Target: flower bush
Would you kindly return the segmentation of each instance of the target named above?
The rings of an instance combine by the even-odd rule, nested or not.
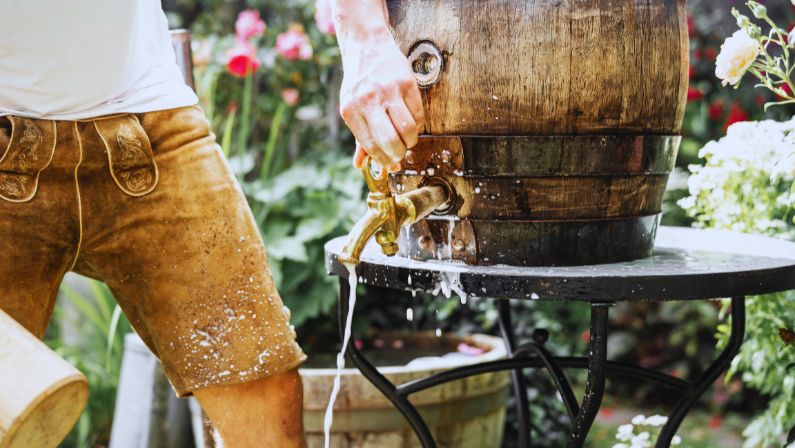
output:
[[[743,122],[732,125],[723,139],[710,142],[700,151],[699,156],[707,161],[705,165],[694,165],[690,167],[693,174],[688,180],[689,196],[679,202],[696,221],[695,225],[700,227],[721,228],[750,233],[757,233],[795,239],[795,227],[792,222],[795,215],[795,191],[792,186],[795,175],[795,120],[784,122],[768,120],[757,122]]]
[[[697,226],[763,234],[795,240],[795,126],[795,118],[786,122],[766,121],[737,123],[730,127],[725,138],[708,143],[699,155],[706,159],[706,166],[691,166],[693,173],[688,182],[690,195],[679,202],[695,220]],[[745,432],[747,448],[781,446],[780,438],[795,422],[795,348],[785,348],[785,342],[780,336],[782,332],[795,327],[795,295],[791,292],[751,298],[747,303],[747,340],[732,364],[732,374],[738,374],[745,383],[770,396],[768,408],[749,425]],[[722,325],[719,329],[720,344],[726,344],[729,334],[729,325]]]

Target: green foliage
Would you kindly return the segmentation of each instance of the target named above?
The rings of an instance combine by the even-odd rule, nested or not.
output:
[[[364,213],[363,187],[360,175],[352,167],[349,157],[327,154],[320,157],[303,159],[284,172],[265,182],[246,183],[244,188],[252,199],[251,204],[257,218],[269,254],[271,270],[286,305],[293,310],[293,323],[300,327],[307,319],[328,314],[336,303],[336,281],[325,273],[323,244],[327,241],[348,231],[356,219]]]
[[[705,166],[692,168],[694,173],[689,182],[690,196],[679,202],[694,217],[698,226],[764,234],[795,240],[795,185],[795,120],[781,123],[772,121],[740,123],[731,127],[726,137],[709,143],[701,150],[701,156],[707,161]],[[786,347],[779,334],[780,330],[795,328],[795,295],[791,292],[751,298],[747,304],[747,318],[748,338],[732,365],[732,374],[738,374],[745,383],[771,397],[768,408],[750,424],[744,433],[747,447],[781,447],[781,438],[795,423],[795,347]],[[718,334],[721,346],[726,343],[729,333],[729,325],[721,325]]]
[[[89,279],[90,292],[85,296],[65,283],[62,287],[62,299],[68,302],[68,308],[74,308],[77,313],[67,311],[62,302],[56,309],[53,324],[48,332],[49,336],[45,342],[62,357],[86,375],[90,385],[90,397],[86,408],[80,417],[75,427],[60,447],[67,448],[86,448],[108,443],[123,352],[123,336],[132,331],[129,323],[122,313],[106,285]],[[66,338],[66,326],[80,333],[76,337]]]

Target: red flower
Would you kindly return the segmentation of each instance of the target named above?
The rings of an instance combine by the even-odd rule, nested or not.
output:
[[[711,104],[708,109],[708,115],[711,120],[716,121],[722,117],[724,112],[725,106],[722,100],[717,100]]]
[[[724,125],[724,132],[733,124],[739,122],[746,121],[750,118],[738,103],[732,103],[729,108],[729,109],[726,121]]]
[[[615,412],[614,412],[613,408],[607,407],[602,407],[599,412],[600,417],[608,419],[612,417],[613,416]]]
[[[694,20],[692,16],[688,16],[687,19],[688,34],[692,36],[696,31],[695,24]]]
[[[588,330],[586,330],[582,332],[580,336],[581,340],[585,343],[589,343],[590,341],[590,331]]]
[[[687,93],[687,100],[688,102],[701,100],[704,96],[702,92],[697,88],[691,87],[689,87]]]
[[[689,68],[689,78],[691,78],[695,77],[696,73],[696,68],[691,65]]]
[[[695,49],[693,55],[694,59],[699,59],[716,60],[718,53],[715,48],[707,48],[705,49]]]
[[[792,97],[793,92],[789,85],[785,83],[786,84],[782,84],[778,87],[786,94],[786,96]],[[780,95],[777,93],[776,95],[778,99],[786,99],[785,96]]]
[[[719,415],[714,415],[709,419],[709,424],[710,428],[714,429],[718,429],[722,426],[723,422],[723,417]]]
[[[229,50],[227,57],[226,69],[234,76],[243,78],[253,73],[258,68],[260,64],[256,57],[256,48],[247,42],[237,41],[236,46]]]
[[[783,35],[783,40],[785,44],[789,44],[790,37],[795,29],[795,24],[791,23],[786,27],[790,29],[789,30],[788,33]]]

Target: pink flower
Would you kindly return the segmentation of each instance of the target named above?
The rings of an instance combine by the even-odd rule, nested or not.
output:
[[[235,47],[231,48],[227,53],[226,69],[233,75],[239,77],[245,77],[253,73],[260,65],[256,57],[256,48],[248,42],[238,40]]]
[[[281,95],[282,98],[285,103],[290,106],[296,106],[299,102],[300,97],[298,89],[292,88],[287,88],[282,90]]]
[[[316,0],[315,5],[316,10],[314,15],[317,28],[322,32],[326,34],[333,35],[335,34],[335,28],[334,24],[331,4],[331,0]]]
[[[294,24],[286,31],[277,36],[275,48],[276,52],[288,60],[307,60],[311,58],[313,53],[312,47],[306,34],[300,25]]]
[[[485,353],[485,350],[479,347],[466,344],[463,342],[457,345],[457,352],[464,354],[468,356],[479,356]]]
[[[261,36],[264,32],[266,28],[265,22],[260,17],[260,13],[256,10],[249,9],[240,12],[235,23],[236,32],[238,39],[245,40]]]

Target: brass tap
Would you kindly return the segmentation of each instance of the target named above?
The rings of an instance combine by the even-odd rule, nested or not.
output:
[[[364,158],[362,171],[369,191],[367,199],[368,211],[355,225],[349,234],[348,239],[338,259],[343,264],[358,264],[360,255],[370,238],[374,235],[384,254],[393,257],[398,251],[398,240],[400,229],[404,226],[410,225],[427,216],[435,210],[445,208],[450,201],[451,192],[445,183],[439,182],[399,195],[394,195],[388,188],[388,176],[383,168],[377,177],[371,171],[369,156]]]

